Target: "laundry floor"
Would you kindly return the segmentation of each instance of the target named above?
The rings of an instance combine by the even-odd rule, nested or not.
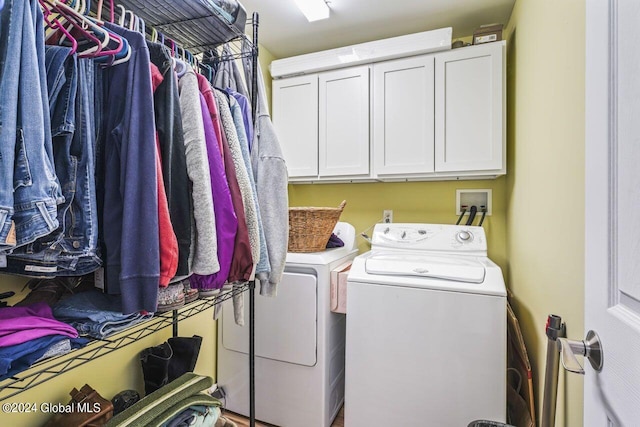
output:
[[[231,412],[224,411],[224,416],[225,416],[234,422],[240,427],[249,427],[249,420],[242,416],[235,414]],[[332,427],[344,427],[344,406],[343,406],[333,422]],[[256,427],[271,427],[273,425],[256,422]]]

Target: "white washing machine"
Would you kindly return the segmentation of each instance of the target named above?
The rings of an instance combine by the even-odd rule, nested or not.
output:
[[[466,426],[472,421],[482,419],[506,422],[506,291],[501,269],[487,257],[487,247],[484,229],[480,227],[425,224],[376,224],[370,251],[356,258],[348,276],[347,309],[345,425],[349,427],[400,426]]]
[[[334,231],[344,242],[346,246],[315,253],[289,253],[282,281],[278,286],[277,298],[255,296],[255,353],[256,419],[281,427],[329,427],[343,404],[344,396],[345,315],[330,312],[330,271],[355,257],[355,230],[349,223],[338,223]],[[231,302],[224,302],[222,317],[218,323],[218,383],[225,391],[225,406],[228,410],[248,416],[249,412],[248,342],[248,309],[245,309],[245,327],[235,325]]]

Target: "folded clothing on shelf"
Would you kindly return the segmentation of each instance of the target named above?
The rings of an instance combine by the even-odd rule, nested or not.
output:
[[[0,347],[0,381],[13,376],[18,373],[27,369],[37,362],[44,359],[64,354],[76,348],[80,348],[88,343],[88,340],[84,338],[70,338],[64,335],[51,335],[38,338],[19,344],[4,347]]]
[[[39,302],[29,306],[21,307],[12,307],[0,308],[0,347],[10,346],[23,343],[38,338],[51,335],[62,335],[72,338],[78,337],[78,333],[73,327],[54,318],[51,308],[44,302]]]
[[[120,296],[110,295],[103,293],[98,290],[90,290],[78,293],[62,300],[54,306],[53,313],[56,318],[74,327],[80,335],[87,335],[99,339],[103,339],[153,317],[152,313],[144,314],[140,313],[122,314]]]

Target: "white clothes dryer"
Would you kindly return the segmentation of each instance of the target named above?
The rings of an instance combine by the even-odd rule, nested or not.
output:
[[[347,319],[345,425],[350,427],[395,426],[466,426],[473,421],[481,419],[506,422],[506,289],[500,268],[487,257],[486,239],[483,227],[422,224],[394,224],[376,224],[372,239],[372,250],[356,258],[349,273],[347,284]]]
[[[314,253],[288,253],[283,279],[278,286],[277,296],[272,298],[255,295],[255,413],[258,420],[282,427],[330,427],[344,401],[345,315],[330,312],[330,271],[357,256],[355,245],[355,229],[350,224],[339,222],[333,232],[344,241],[345,246]],[[241,327],[235,324],[232,305],[229,300],[223,304],[223,311],[218,323],[217,376],[218,384],[225,392],[224,404],[228,410],[249,416],[248,310],[245,310],[245,326]]]

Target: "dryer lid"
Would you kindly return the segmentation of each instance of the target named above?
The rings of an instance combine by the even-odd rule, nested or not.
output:
[[[396,276],[410,276],[439,279],[470,283],[482,283],[485,278],[485,265],[472,258],[434,256],[418,253],[410,253],[384,252],[382,253],[373,253],[366,259],[365,266],[366,273],[370,274]]]

